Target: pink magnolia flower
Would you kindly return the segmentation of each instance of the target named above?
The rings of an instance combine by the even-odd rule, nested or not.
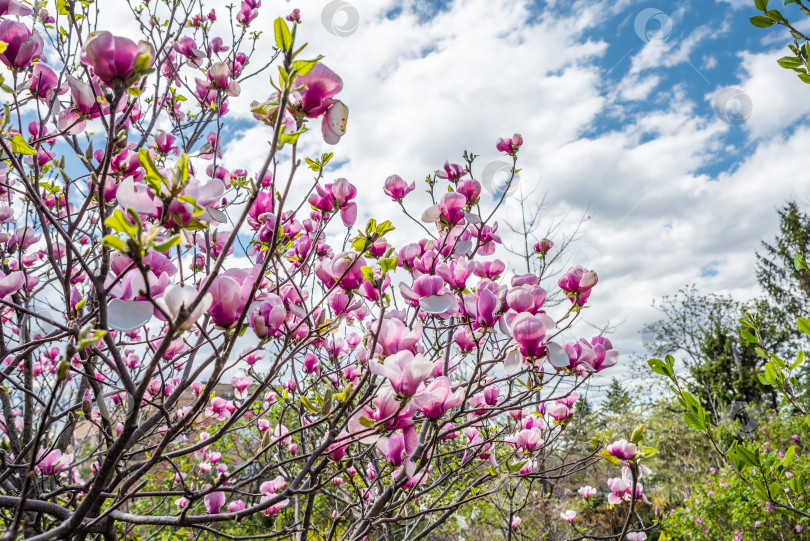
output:
[[[260,492],[265,495],[271,495],[283,489],[286,485],[286,481],[283,477],[279,475],[275,479],[268,481],[263,482],[260,487]]]
[[[596,489],[588,485],[581,487],[578,490],[579,495],[586,500],[596,495],[597,491]]]
[[[241,400],[247,398],[248,394],[248,390],[253,382],[252,378],[248,377],[233,377],[231,380],[231,384],[235,390],[235,397]]]
[[[336,144],[342,135],[345,134],[348,115],[348,107],[334,97],[342,88],[342,79],[335,73],[319,61],[309,73],[296,79],[295,85],[307,87],[298,93],[298,107],[307,118],[317,118],[323,116],[322,123],[322,133],[325,141],[329,144]]]
[[[533,248],[536,253],[544,257],[548,252],[555,244],[550,240],[545,238],[540,241],[534,244]]]
[[[222,421],[227,420],[235,409],[233,405],[230,401],[227,401],[220,397],[214,397],[211,401],[210,406],[205,409],[205,417],[213,417],[217,420]]]
[[[434,365],[420,354],[415,355],[409,351],[405,350],[387,357],[384,364],[374,361],[369,363],[369,369],[373,373],[387,378],[392,388],[397,395],[404,397],[410,397],[417,393],[420,384],[431,375]]]
[[[364,283],[364,278],[362,272],[362,267],[367,265],[365,259],[354,252],[347,251],[336,255],[332,258],[325,257],[316,262],[314,270],[316,275],[322,280],[327,287],[331,287],[339,280],[339,286],[345,290],[351,290],[359,288]]]
[[[194,300],[198,297],[199,293],[195,287],[190,285],[186,285],[170,284],[165,288],[163,296],[155,301],[170,317],[173,322],[177,319],[181,311],[185,311],[187,307],[190,307]],[[178,327],[182,330],[186,330],[190,329],[203,313],[207,311],[212,304],[213,298],[210,292],[203,297],[194,310],[184,322]]]
[[[245,26],[249,26],[252,21],[258,17],[258,9],[253,4],[246,1],[242,1],[240,8],[236,16],[237,22]]]
[[[301,23],[300,10],[301,9],[294,9],[290,14],[285,17],[285,19],[291,22],[300,23]]]
[[[464,400],[464,390],[460,388],[451,393],[451,386],[450,381],[446,376],[442,376],[435,379],[427,386],[426,390],[418,394],[413,397],[413,403],[427,418],[434,419],[440,418],[448,411],[455,407],[459,406]]]
[[[316,185],[316,191],[309,196],[308,200],[312,207],[318,210],[329,213],[339,209],[343,223],[350,228],[355,223],[357,215],[357,208],[356,203],[350,200],[355,198],[357,194],[356,187],[344,178],[339,178],[331,183],[321,186],[320,184]]]
[[[576,402],[580,397],[580,393],[573,391],[568,394],[568,395],[561,399],[556,400],[557,403],[562,404],[568,407],[568,408],[572,408]]]
[[[11,20],[3,20],[0,24],[0,40],[6,44],[6,49],[0,55],[0,60],[7,66],[14,69],[27,68],[42,54],[44,44],[42,38],[37,32],[33,32],[23,23]]]
[[[444,279],[448,286],[455,290],[464,290],[466,287],[466,282],[473,273],[475,269],[475,263],[462,256],[452,259],[449,263],[441,262],[436,265],[436,273]]]
[[[384,191],[387,195],[396,201],[400,201],[409,193],[415,189],[415,182],[413,182],[409,185],[398,175],[392,175],[385,180]]]
[[[465,196],[467,204],[473,204],[478,198],[481,192],[482,186],[478,181],[471,178],[467,178],[460,181],[457,186],[456,191]]]
[[[284,499],[280,501],[268,506],[264,511],[266,515],[274,515],[278,513],[282,509],[289,505],[289,499]],[[269,496],[266,496],[262,498],[262,502],[263,501],[267,500],[273,497]]]
[[[644,532],[628,532],[626,537],[627,541],[645,541],[647,538],[647,534]],[[742,536],[740,536],[738,541],[742,541]]]
[[[503,138],[499,138],[496,144],[496,149],[501,152],[514,156],[523,144],[523,137],[519,134],[515,134],[510,138],[505,139]]]
[[[25,275],[22,271],[16,271],[10,272],[8,276],[4,275],[0,270],[0,298],[3,298],[20,290],[26,282]]]
[[[230,328],[237,323],[251,292],[254,280],[245,273],[229,271],[223,274],[215,277],[208,291],[212,297],[209,313],[214,324],[222,328]]]
[[[454,182],[456,182],[468,174],[466,170],[460,164],[450,164],[448,160],[443,164],[443,169],[435,171],[437,177]]]
[[[543,343],[546,333],[546,326],[543,318],[525,312],[517,315],[512,322],[512,331],[513,337],[520,347],[521,352],[527,357],[539,357],[545,354],[545,348]]]
[[[400,467],[407,457],[407,452],[405,448],[405,440],[403,434],[397,433],[389,438],[383,437],[377,441],[377,448],[381,454],[392,467]]]
[[[234,513],[244,510],[246,506],[243,500],[238,499],[231,502],[228,506],[228,513]]]
[[[527,452],[534,452],[542,444],[542,432],[539,428],[535,427],[534,428],[521,430],[515,437],[515,445]]]
[[[576,517],[576,511],[568,509],[563,513],[559,514],[561,518],[570,524],[573,523]]]
[[[111,32],[104,31],[91,34],[84,44],[80,56],[82,62],[92,67],[95,75],[108,87],[112,88],[118,85],[131,86],[153,65],[155,54],[153,47],[145,41],[141,41],[137,44],[127,38],[115,36]]]
[[[315,354],[308,351],[302,364],[302,368],[305,373],[310,374],[319,372],[318,362],[318,358]]]
[[[264,190],[258,191],[256,199],[249,209],[248,222],[253,229],[258,230],[262,224],[268,221],[268,215],[274,211],[274,197],[272,193]],[[275,217],[273,217],[273,222],[275,222]]]
[[[287,312],[280,297],[274,294],[270,294],[264,300],[250,315],[250,324],[257,337],[261,339],[273,336],[278,336],[287,317]]]
[[[504,271],[506,267],[503,261],[496,259],[491,261],[477,262],[473,273],[477,276],[493,280],[497,279]]]
[[[590,271],[581,266],[573,266],[558,280],[559,287],[565,291],[572,294],[582,294],[587,292],[596,285],[598,281],[598,277],[595,271],[591,270]]]
[[[573,413],[573,411],[563,404],[555,403],[547,408],[547,413],[553,418],[558,421],[563,421],[571,417]]]
[[[599,372],[610,367],[615,365],[618,361],[619,354],[617,350],[612,349],[612,344],[607,338],[601,337],[594,337],[589,344],[585,339],[580,339],[578,342],[565,344],[563,347],[568,356],[570,367],[576,370],[581,374],[592,372]]]
[[[513,517],[510,525],[511,529],[517,529],[520,525],[522,523],[522,519],[519,516],[515,515]]]
[[[636,457],[638,450],[637,445],[624,439],[621,439],[607,446],[607,452],[620,460],[631,460]]]
[[[612,505],[619,505],[625,502],[630,502],[632,499],[632,481],[629,477],[629,472],[624,472],[622,478],[611,478],[607,480],[608,487],[613,492],[608,495],[608,503]],[[637,482],[636,485],[636,499],[641,500],[649,505],[649,501],[644,493],[642,484]]]
[[[519,313],[528,312],[532,314],[536,314],[542,309],[547,297],[546,291],[539,286],[524,284],[509,290],[506,296],[506,302],[509,308]]]
[[[18,0],[0,0],[0,15],[28,16],[33,14],[33,9],[20,3]]]
[[[461,224],[465,218],[464,206],[468,203],[465,195],[455,192],[448,192],[443,195],[439,203],[430,207],[423,212],[421,220],[427,223],[433,223],[438,222],[443,219],[447,223],[451,225]]]
[[[225,496],[224,492],[220,491],[217,491],[206,494],[204,497],[204,501],[206,509],[209,514],[218,514],[225,503]]]
[[[41,450],[37,455],[37,463],[35,467],[37,473],[43,475],[54,476],[69,466],[73,461],[73,454],[64,454],[58,449],[54,449],[48,452]]]
[[[59,87],[59,82],[58,77],[54,71],[44,63],[38,63],[33,69],[30,77],[25,85],[35,96],[44,101],[49,102],[55,94],[61,95],[68,91],[67,87]]]
[[[342,90],[343,82],[339,76],[325,65],[319,62],[307,75],[299,76],[295,82],[296,87],[305,86],[306,88],[300,91],[299,97],[300,101],[299,107],[308,118],[316,118],[326,113],[335,101],[333,97]]]

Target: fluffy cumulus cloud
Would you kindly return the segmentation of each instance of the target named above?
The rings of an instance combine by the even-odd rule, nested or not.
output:
[[[458,161],[465,148],[478,154],[478,173],[498,158],[494,140],[520,131],[526,142],[521,153],[521,187],[530,207],[544,199],[543,227],[562,221],[558,242],[584,214],[588,219],[570,247],[568,261],[592,266],[601,276],[586,320],[596,326],[612,323],[614,343],[625,352],[641,351],[640,327],[656,316],[650,302],[691,282],[704,289],[746,297],[757,293],[754,252],[761,239],[773,235],[777,224],[776,209],[791,196],[806,205],[810,196],[810,170],[806,164],[808,87],[774,63],[784,53],[787,36],[749,26],[753,1],[689,2],[674,8],[671,2],[599,1],[456,0],[441,2],[402,0],[266,2],[254,26],[270,34],[273,17],[300,7],[304,25],[298,30],[312,54],[325,54],[324,62],[344,78],[343,100],[350,108],[348,133],[334,149],[338,166],[330,175],[347,177],[358,186],[359,222],[373,216],[392,219],[399,229],[391,234],[393,241],[411,241],[420,231],[382,194],[382,180],[394,173],[418,184],[447,159]],[[230,110],[245,123],[226,138],[225,166],[256,171],[262,163],[269,130],[251,120],[248,102],[266,97],[271,91],[265,76],[247,80]],[[299,152],[310,157],[328,149],[318,137],[309,137]],[[501,223],[520,213],[518,197],[509,197],[499,216]],[[418,216],[425,200],[418,189],[407,202]],[[730,114],[747,120],[741,124],[724,122]]]

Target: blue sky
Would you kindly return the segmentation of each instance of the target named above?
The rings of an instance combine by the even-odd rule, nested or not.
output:
[[[304,21],[298,33],[345,81],[340,97],[350,108],[348,132],[337,147],[327,148],[316,136],[305,140],[301,150],[307,157],[333,150],[340,166],[332,175],[346,177],[359,186],[360,221],[372,217],[392,219],[398,229],[390,235],[394,243],[412,242],[420,233],[381,192],[384,179],[394,173],[418,182],[447,160],[459,162],[464,149],[480,154],[478,169],[499,160],[495,140],[520,131],[526,141],[521,152],[521,187],[532,205],[545,198],[542,227],[563,224],[553,240],[561,241],[582,215],[589,216],[565,261],[594,268],[601,276],[585,323],[576,333],[588,337],[609,322],[615,344],[625,353],[641,352],[640,327],[657,316],[650,302],[693,282],[702,291],[728,293],[742,299],[757,295],[754,252],[760,240],[772,237],[777,225],[776,209],[791,197],[810,207],[810,164],[806,163],[810,87],[777,66],[776,59],[787,54],[788,35],[779,29],[756,29],[749,24],[754,0],[637,1],[633,0],[522,1],[457,0],[434,3],[403,0],[303,0],[298,2],[266,1],[256,25],[269,29],[275,17],[299,7]],[[248,114],[250,100],[263,100],[271,91],[263,76],[244,83],[242,94],[230,107],[236,123],[225,148],[224,166],[257,171],[265,150],[257,141],[268,140],[267,128],[256,124]],[[747,120],[736,126],[724,121],[713,107],[719,95],[731,114],[741,107]],[[512,196],[498,216],[502,224],[519,213],[519,202]],[[414,214],[420,215],[425,198],[416,192],[407,200]],[[627,364],[608,375],[630,378]],[[514,264],[505,252],[495,255]],[[211,2],[213,8],[229,2]]]

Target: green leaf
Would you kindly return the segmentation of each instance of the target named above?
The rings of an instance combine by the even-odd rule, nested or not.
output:
[[[363,426],[367,428],[370,428],[375,426],[376,425],[376,421],[361,416],[359,419],[359,423]]]
[[[101,330],[93,330],[90,323],[89,323],[80,330],[77,349],[83,349],[101,340],[107,333],[107,331]]]
[[[165,253],[173,247],[181,243],[181,238],[179,235],[175,235],[161,242],[152,242],[151,246],[158,251]]]
[[[148,150],[146,149],[141,149],[138,153],[138,158],[145,172],[145,179],[150,186],[156,193],[160,192],[160,188],[161,184],[168,184],[165,178],[158,170]]]
[[[801,365],[804,360],[805,355],[804,351],[799,351],[797,354],[796,361],[790,366],[790,370],[792,371],[796,369],[799,365]]]
[[[805,73],[799,73],[798,76],[803,82],[810,84],[810,75],[809,75]]]
[[[796,270],[805,270],[810,272],[810,268],[807,264],[803,255],[798,253],[794,254],[794,266]]]
[[[638,444],[643,438],[644,428],[645,430],[645,425],[642,424],[637,427],[633,432],[631,437],[631,441],[634,443]]]
[[[115,251],[123,253],[127,253],[127,248],[126,244],[123,240],[118,237],[114,235],[106,235],[102,240],[102,245],[107,247]]]
[[[684,412],[684,419],[688,427],[694,430],[704,430],[706,427],[702,420],[697,417],[694,413],[690,412]]]
[[[700,404],[698,400],[690,393],[685,390],[682,394],[686,403],[688,409],[696,413],[697,413],[700,408]]]
[[[365,280],[372,282],[374,281],[374,275],[373,271],[370,267],[366,266],[362,266],[361,269],[362,274]]]
[[[760,463],[758,455],[748,449],[742,445],[738,445],[737,450],[738,456],[746,463],[752,466],[759,467]]]
[[[382,236],[391,231],[395,230],[395,228],[389,220],[387,220],[376,226],[376,231],[377,235]]]
[[[182,154],[177,162],[176,166],[179,174],[178,177],[182,185],[185,185],[189,178],[189,157],[186,153]]]
[[[386,273],[390,271],[396,270],[398,261],[398,257],[391,257],[393,258],[381,259],[380,264],[382,272]]]
[[[315,413],[319,413],[319,411],[306,396],[302,396],[301,398],[301,402],[310,412]]]
[[[777,10],[768,10],[767,12],[767,16],[774,21],[787,23],[789,21]]]
[[[789,69],[801,66],[804,64],[802,60],[796,57],[789,56],[785,56],[776,61],[781,67]]]
[[[293,43],[292,36],[284,19],[280,17],[274,21],[274,29],[275,41],[277,48],[283,51],[289,51],[292,47]]]
[[[11,148],[12,152],[25,155],[36,155],[37,151],[28,145],[28,144],[21,134],[16,134],[11,140]]]
[[[112,215],[107,218],[104,223],[109,227],[119,233],[125,234],[128,237],[133,238],[137,233],[138,229],[136,225],[132,224],[122,211],[119,209],[115,209]]]
[[[664,362],[659,359],[649,359],[647,362],[654,373],[668,377],[672,377],[673,373],[669,365],[665,364]]]
[[[750,343],[760,344],[758,343],[760,343],[757,337],[752,333],[746,329],[741,329],[740,333],[743,339]]]
[[[57,368],[57,381],[61,382],[67,379],[70,367],[70,363],[66,360],[62,360],[59,364]]]
[[[291,65],[292,70],[296,72],[297,75],[303,76],[308,74],[323,57],[324,56],[320,55],[318,57],[312,60],[301,60],[293,61]]]
[[[776,382],[767,379],[765,373],[761,372],[758,373],[758,378],[760,382],[764,385],[772,385]]]
[[[784,458],[782,460],[782,466],[787,467],[792,463],[795,456],[795,446],[791,446],[785,454]]]
[[[753,26],[761,28],[766,28],[771,26],[775,24],[770,18],[763,16],[756,16],[749,18],[749,20]]]
[[[600,453],[603,458],[607,461],[613,465],[618,465],[620,464],[620,460],[614,456],[610,454],[607,450],[602,450]]]
[[[299,130],[299,131],[287,134],[282,126],[282,132],[279,136],[279,141],[280,145],[289,144],[296,144],[299,136],[307,131],[306,125]]]
[[[755,6],[757,10],[763,11],[763,12],[767,10],[767,7],[769,0],[755,0]]]
[[[799,317],[797,320],[797,326],[799,330],[805,334],[810,335],[810,320],[806,318]]]

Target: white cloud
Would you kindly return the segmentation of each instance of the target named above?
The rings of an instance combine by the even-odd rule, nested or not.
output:
[[[742,298],[755,294],[754,252],[761,238],[771,235],[777,224],[775,209],[794,194],[810,204],[810,170],[806,164],[806,143],[810,130],[800,124],[809,112],[808,88],[774,62],[783,51],[740,53],[738,87],[751,97],[754,111],[745,127],[728,126],[711,113],[711,101],[719,86],[697,104],[679,83],[663,87],[659,74],[647,70],[676,67],[696,55],[708,70],[713,63],[700,48],[712,35],[705,26],[690,32],[684,40],[640,44],[626,76],[615,89],[606,86],[598,65],[608,44],[583,36],[629,2],[579,2],[569,15],[530,12],[533,1],[458,0],[423,24],[409,2],[357,0],[360,25],[353,35],[341,39],[328,33],[319,22],[323,2],[298,1],[304,20],[298,35],[309,42],[310,54],[326,54],[324,62],[344,77],[344,91],[338,96],[350,106],[349,131],[334,151],[344,165],[327,175],[327,181],[343,175],[358,186],[359,223],[372,216],[392,219],[398,229],[389,236],[394,243],[410,242],[424,235],[382,194],[382,181],[393,172],[418,183],[447,159],[458,162],[464,149],[480,153],[478,168],[497,158],[495,139],[519,131],[527,141],[521,153],[522,178],[528,190],[538,185],[537,198],[548,192],[544,224],[563,218],[570,229],[586,208],[592,217],[584,229],[584,238],[572,247],[572,263],[587,262],[601,275],[587,321],[621,323],[613,340],[624,352],[641,349],[639,329],[657,315],[650,302],[693,281],[707,290],[732,293]],[[226,144],[225,166],[255,171],[262,161],[268,130],[258,125],[239,134]],[[242,96],[231,105],[232,115],[248,119],[247,104],[271,93],[265,77],[257,77],[244,84]],[[293,8],[292,2],[262,6],[261,26],[268,29],[274,17]],[[310,157],[326,150],[316,131],[304,139],[299,154]],[[407,202],[418,217],[423,202],[422,184]],[[703,171],[717,163],[738,163],[714,178]],[[750,136],[739,147],[725,142],[732,129]],[[501,221],[519,212],[516,200],[509,200],[499,216]],[[594,126],[607,119],[620,124],[594,133]],[[735,8],[749,4],[748,0],[723,0]],[[404,9],[391,19],[385,15],[397,5]],[[718,272],[712,276],[701,276],[708,264]],[[636,103],[618,106],[617,99]],[[562,3],[547,1],[551,9]]]

